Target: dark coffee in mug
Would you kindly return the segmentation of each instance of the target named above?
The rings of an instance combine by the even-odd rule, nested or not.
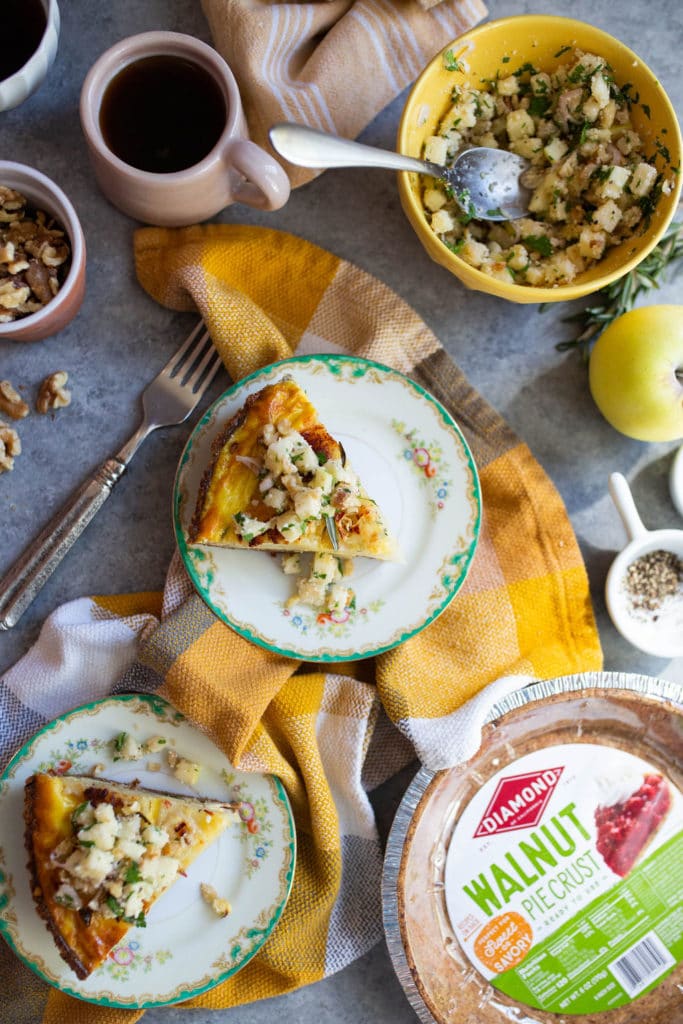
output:
[[[0,48],[0,81],[4,80],[19,71],[35,52],[40,44],[47,25],[46,10],[41,0],[0,0],[0,14],[2,18],[2,44]]]
[[[129,63],[109,82],[103,96],[99,117],[102,135],[107,146],[122,161],[139,170],[156,173],[170,173],[184,170],[197,164],[213,149],[225,127],[228,113],[222,89],[211,74],[201,66],[183,57],[172,55],[154,55]]]

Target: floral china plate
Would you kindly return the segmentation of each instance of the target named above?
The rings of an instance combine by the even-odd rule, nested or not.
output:
[[[476,468],[464,438],[450,414],[429,393],[399,372],[374,362],[350,356],[316,355],[296,357],[266,367],[233,386],[216,401],[193,431],[181,458],[175,484],[174,507],[175,532],[181,556],[197,591],[217,616],[244,637],[271,651],[308,661],[335,662],[370,657],[392,648],[421,631],[445,609],[463,583],[476,547],[480,521],[480,493]],[[187,538],[201,478],[210,459],[211,442],[251,394],[288,374],[304,389],[330,433],[342,443],[349,460],[372,498],[377,501],[398,541],[402,561],[388,562],[358,557],[350,583],[355,593],[355,606],[340,614],[322,613],[304,604],[287,605],[294,588],[293,577],[284,575],[273,553],[194,545]]]
[[[271,776],[236,771],[215,744],[168,703],[155,696],[122,694],[83,706],[44,726],[14,757],[0,779],[0,932],[23,961],[48,983],[77,998],[111,1007],[142,1008],[175,1003],[200,994],[234,974],[256,954],[278,922],[290,892],[295,862],[295,832],[288,799],[279,781]],[[23,823],[23,792],[25,779],[38,770],[90,775],[95,765],[101,765],[100,776],[124,783],[137,778],[145,788],[240,802],[240,821],[206,849],[187,871],[149,911],[146,928],[132,928],[103,964],[86,979],[80,981],[62,959],[31,897]],[[178,783],[162,757],[152,755],[133,762],[115,760],[114,737],[126,731],[139,741],[162,735],[178,753],[202,765],[197,791]],[[199,894],[200,882],[207,882],[231,904],[231,914],[219,919]],[[161,770],[150,771],[147,764],[158,761]]]

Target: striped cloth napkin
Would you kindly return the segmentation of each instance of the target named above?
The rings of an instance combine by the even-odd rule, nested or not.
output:
[[[498,686],[601,668],[601,657],[582,560],[562,502],[541,468],[493,409],[474,391],[423,322],[395,293],[362,270],[299,238],[265,228],[211,225],[178,230],[146,228],[136,233],[138,279],[155,299],[175,309],[199,309],[234,381],[264,365],[295,353],[346,352],[396,367],[435,395],[454,415],[466,435],[480,473],[484,513],[478,549],[463,589],[438,619],[406,643],[372,660],[319,670],[252,645],[215,618],[194,591],[177,557],[172,563],[164,593],[80,599],[60,608],[48,619],[36,645],[0,682],[0,760],[4,763],[19,742],[56,714],[113,691],[157,690],[210,733],[239,768],[278,774],[290,797],[297,825],[298,858],[292,895],[278,927],[258,955],[234,977],[189,1003],[215,1009],[283,993],[331,974],[367,951],[381,936],[380,889],[381,849],[367,792],[415,757],[435,768],[449,764],[462,749],[460,706],[501,676],[519,677]],[[142,1015],[78,1002],[39,983],[0,942],[0,982],[13,1024],[53,1024],[123,1024]]]
[[[345,0],[278,2],[271,0],[201,0],[216,45],[238,80],[251,138],[269,150],[268,129],[282,120],[301,123],[352,139],[415,78],[436,52],[486,17],[487,10],[482,0]],[[301,185],[319,172],[286,165],[293,186]]]

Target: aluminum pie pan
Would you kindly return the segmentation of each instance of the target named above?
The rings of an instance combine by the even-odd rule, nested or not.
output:
[[[402,895],[400,884],[401,872],[416,814],[430,785],[438,773],[421,767],[407,789],[396,813],[388,838],[383,867],[382,888],[383,923],[388,950],[397,977],[411,1006],[422,1024],[443,1024],[431,1011],[425,1000],[409,963],[401,927]],[[617,672],[590,672],[536,682],[507,695],[493,705],[486,718],[485,724],[492,723],[511,712],[540,701],[560,695],[578,694],[586,690],[614,691],[647,698],[648,702],[683,709],[683,684],[648,676]],[[522,1015],[512,1010],[506,1015],[508,1019],[521,1021],[525,1008],[532,1013],[538,1012],[519,1004]],[[560,1021],[560,1016],[549,1014],[554,1019]]]

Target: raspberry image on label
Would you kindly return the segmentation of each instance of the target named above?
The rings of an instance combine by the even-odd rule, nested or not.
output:
[[[597,849],[606,864],[614,873],[623,878],[629,873],[638,858],[650,841],[666,816],[671,804],[671,794],[666,780],[659,774],[651,773],[644,776],[642,785],[625,799],[609,806],[597,806],[595,813],[595,823],[597,831]]]

